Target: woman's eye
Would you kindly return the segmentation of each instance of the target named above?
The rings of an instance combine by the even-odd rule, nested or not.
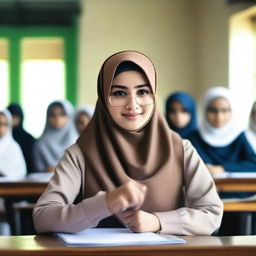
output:
[[[137,95],[144,96],[151,93],[149,90],[142,89],[137,91]]]
[[[115,91],[110,94],[113,96],[127,96],[127,95],[124,91],[118,90],[120,91]]]

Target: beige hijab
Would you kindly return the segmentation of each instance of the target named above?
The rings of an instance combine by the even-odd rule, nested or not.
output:
[[[134,131],[128,131],[121,128],[112,120],[107,107],[108,96],[110,91],[116,68],[123,62],[130,61],[138,65],[144,72],[152,88],[154,94],[156,90],[156,72],[153,64],[146,56],[138,52],[130,51],[124,51],[113,55],[104,62],[101,68],[98,78],[98,99],[93,117],[84,132],[77,141],[77,143],[81,149],[85,158],[86,165],[85,190],[85,197],[89,197],[101,190],[106,191],[110,191],[123,184],[131,179],[139,181],[146,185],[148,189],[147,195],[144,203],[142,209],[148,211],[166,211],[177,208],[180,202],[183,182],[183,148],[181,138],[175,133],[170,130],[164,118],[156,108],[154,109],[151,117],[145,125],[140,130]]]

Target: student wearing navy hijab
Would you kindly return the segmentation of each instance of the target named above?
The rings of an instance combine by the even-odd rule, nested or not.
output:
[[[8,106],[8,110],[9,110],[12,116],[13,122],[13,128],[12,132],[13,134],[13,138],[17,141],[21,148],[25,159],[28,173],[32,172],[34,169],[32,150],[36,139],[23,128],[24,114],[22,109],[20,105],[16,103],[13,103]]]
[[[198,131],[193,132],[189,137],[190,140],[206,164],[212,175],[227,172],[256,172],[256,156],[252,148],[247,140],[244,132],[240,130],[236,122],[234,108],[229,90],[223,87],[213,87],[206,92],[203,98],[202,107],[202,123]]]
[[[172,94],[167,98],[166,103],[166,109],[165,111],[166,115],[166,119],[170,128],[174,131],[178,133],[182,138],[187,138],[189,134],[197,129],[196,105],[196,104],[192,96],[185,92],[180,91]]]

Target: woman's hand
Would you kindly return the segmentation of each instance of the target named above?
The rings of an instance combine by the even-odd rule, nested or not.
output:
[[[157,216],[151,213],[148,213],[144,211],[140,210],[136,210],[128,209],[128,210],[120,212],[116,214],[119,219],[123,222],[125,226],[129,227],[133,232],[156,232],[160,231],[161,227],[160,222]]]
[[[138,210],[144,201],[147,189],[148,188],[144,185],[138,182],[134,181],[131,180],[114,190],[106,194],[106,203],[108,208],[110,212],[114,214],[121,211],[132,208],[133,209],[134,209]]]
[[[226,172],[225,171],[225,169],[220,165],[214,165],[206,164],[206,165],[212,176],[222,173]]]
[[[47,172],[54,172],[56,166],[48,166],[47,168]]]

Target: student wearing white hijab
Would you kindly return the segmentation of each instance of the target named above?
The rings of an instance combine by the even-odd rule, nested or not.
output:
[[[203,98],[202,105],[202,110],[203,116],[201,125],[198,131],[192,133],[189,138],[208,167],[212,175],[224,172],[256,172],[256,157],[252,148],[246,138],[245,133],[241,130],[236,122],[234,107],[230,93],[228,89],[223,87],[213,87],[206,92]]]
[[[246,130],[246,135],[247,139],[250,143],[250,144],[254,150],[255,154],[256,152],[256,101],[255,101],[252,107],[251,114],[250,112],[249,126],[247,132]]]
[[[47,119],[45,127],[42,135],[36,143],[34,149],[34,154],[35,168],[37,172],[53,171],[64,153],[65,149],[71,145],[75,142],[78,136],[74,126],[73,119],[73,107],[68,101],[60,100],[52,102],[48,107],[47,112]]]
[[[94,112],[94,110],[93,106],[87,104],[83,104],[78,107],[75,114],[75,125],[77,132],[81,135],[83,131],[88,124],[90,120],[91,119]]]
[[[247,140],[244,132],[240,130],[238,125],[235,121],[237,120],[235,116],[234,105],[229,90],[223,87],[213,87],[206,91],[202,101],[202,111],[203,115],[202,119],[202,123],[198,131],[191,134],[189,138],[206,164],[212,175],[225,172],[256,172],[256,156],[252,148]],[[248,224],[247,214],[241,214],[238,212],[229,213],[225,212],[223,218],[221,227],[219,233],[221,235],[241,235],[246,233],[251,227],[246,225]],[[222,193],[220,197],[245,197],[251,195],[248,193]]]
[[[5,109],[5,110],[0,111],[0,176],[3,177],[12,178],[16,179],[17,178],[21,178],[26,175],[26,166],[24,157],[20,147],[15,141],[12,136],[12,117],[9,111]]]

